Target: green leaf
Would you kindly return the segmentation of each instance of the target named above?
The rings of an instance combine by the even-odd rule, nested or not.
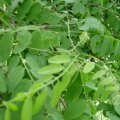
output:
[[[85,87],[86,86],[94,90],[97,90],[97,87],[96,87],[94,82],[93,81],[89,81],[85,83]]]
[[[11,13],[17,8],[19,3],[23,1],[24,0],[14,0],[13,2],[12,0],[12,5],[10,6],[9,11]]]
[[[33,4],[29,11],[27,16],[27,20],[30,22],[34,20],[39,20],[40,15],[43,8],[42,8],[41,4],[37,3],[36,3],[34,4]]]
[[[10,109],[8,108],[6,108],[4,116],[4,120],[11,120],[11,116]]]
[[[90,100],[88,101],[91,113],[95,115],[97,111],[96,106],[94,102],[95,101]]]
[[[75,2],[73,5],[72,10],[74,14],[79,14],[77,13],[84,14],[86,10],[84,5],[79,2]]]
[[[115,47],[114,54],[114,55],[116,58],[120,58],[120,53],[119,55],[120,47],[120,41],[119,40],[115,41],[117,42]]]
[[[45,66],[47,64],[47,60],[46,57],[41,55],[41,56],[34,55],[30,54],[27,54],[26,57],[26,62],[28,66],[32,69],[37,70],[41,67]]]
[[[4,120],[5,113],[3,112],[5,112],[4,109],[0,109],[0,120]]]
[[[18,95],[17,93],[15,98],[18,99],[15,101],[20,102],[24,100],[26,96],[25,92],[19,92]]]
[[[109,78],[101,79],[103,80],[99,83],[102,85],[108,85],[114,83],[114,81],[112,77],[107,77]]]
[[[18,53],[24,50],[28,47],[31,42],[31,35],[29,31],[24,30],[19,32],[18,32],[16,40],[17,40],[16,46],[15,46],[13,51],[15,52],[13,53]]]
[[[103,55],[107,57],[109,55],[113,52],[113,47],[115,40],[116,39],[110,36],[104,36],[101,48],[101,55]]]
[[[55,77],[54,76],[50,74],[46,75],[45,75],[38,80],[37,82],[40,83],[46,83],[50,80],[53,80],[51,79]]]
[[[72,102],[76,99],[77,99],[80,94],[81,94],[82,90],[82,88],[80,82],[80,75],[78,75],[74,82],[69,86],[68,87],[64,98],[67,103]]]
[[[10,32],[8,33],[3,34],[2,38],[1,36],[0,45],[0,62],[5,62],[9,57],[12,51],[13,41],[14,40],[13,36]]]
[[[9,108],[14,111],[17,111],[18,109],[18,108],[14,103],[10,102],[11,103],[8,103]]]
[[[119,90],[119,87],[116,83],[115,85],[111,85],[106,87],[105,90],[109,91],[110,92],[115,92]]]
[[[71,3],[75,2],[75,0],[63,0],[67,3]]]
[[[59,24],[60,20],[60,19],[57,15],[53,14],[54,15],[51,15],[48,21],[50,25],[50,26],[55,27]]]
[[[115,111],[120,115],[120,105],[118,104],[114,104]]]
[[[15,89],[22,79],[24,75],[24,68],[21,66],[19,66],[15,67],[11,72],[10,70],[9,77],[7,80],[8,91],[11,92]]]
[[[93,53],[95,53],[100,54],[101,52],[101,48],[103,40],[101,36],[97,35],[94,35],[91,40],[90,43],[91,49]]]
[[[70,75],[72,74],[67,73],[62,77],[62,81],[57,83],[54,87],[52,92],[51,105],[53,107],[57,104],[60,98],[61,94],[65,89],[68,85],[70,81],[72,76]]]
[[[64,120],[62,116],[59,112],[55,111],[53,111],[51,117],[52,115],[53,120]]]
[[[27,92],[31,85],[32,85],[32,81],[28,79],[22,79],[18,85],[17,86],[12,93],[11,97],[14,98],[12,97],[17,96],[15,95],[21,92]]]
[[[57,55],[55,56],[54,56],[48,59],[48,62],[51,63],[58,63],[56,64],[66,63],[70,62],[70,57],[67,55]]]
[[[32,98],[29,96],[27,96],[26,100],[24,102],[22,109],[21,116],[21,120],[32,120],[32,111],[33,107]]]
[[[86,115],[82,115],[79,117],[71,120],[91,120],[88,118],[90,117]]]
[[[109,112],[106,112],[107,117],[111,119],[112,120],[119,120],[120,118],[116,115],[113,114]]]
[[[50,64],[50,65],[43,67],[37,72],[42,75],[53,74],[60,72],[65,68],[61,65],[59,64]]]
[[[95,65],[95,63],[93,62],[87,62],[84,67],[83,70],[84,73],[88,73],[92,71],[94,69]]]
[[[30,46],[31,48],[35,48],[42,49],[49,48],[50,42],[51,41],[46,40],[43,36],[43,32],[41,31],[35,31],[32,33],[32,37]]]
[[[97,72],[93,75],[93,79],[96,79],[101,77],[107,72],[105,70],[101,70]]]
[[[75,101],[70,104],[69,105],[67,109],[65,110],[64,117],[66,120],[73,119],[78,117],[84,113],[85,113],[85,112],[87,108],[87,104],[85,100],[81,99],[80,99],[76,101]]]
[[[19,21],[22,20],[29,11],[30,8],[32,4],[32,0],[24,0],[22,4],[19,6],[18,10],[18,14],[16,16]],[[27,7],[26,8],[26,6],[27,6]]]
[[[48,92],[47,90],[43,90],[45,91],[41,91],[43,92],[39,94],[36,98],[33,108],[33,115],[34,115],[38,114],[45,102],[47,98]]]
[[[12,71],[18,64],[20,60],[20,57],[17,55],[13,55],[15,56],[10,57],[8,64],[8,72]]]
[[[5,81],[3,72],[0,71],[0,92],[6,92],[7,88],[6,87],[6,82]]]
[[[60,82],[57,82],[52,91],[51,104],[52,109],[58,102],[60,98],[62,91],[60,88]]]
[[[31,93],[33,94],[41,88],[43,87],[43,84],[42,83],[34,82],[36,83],[32,84],[29,90],[30,91],[35,91],[33,92]]]
[[[99,20],[93,17],[88,17],[84,20],[85,24],[78,29],[86,31],[92,31],[90,30],[95,31],[96,31],[101,34],[104,34],[104,27],[100,22]]]

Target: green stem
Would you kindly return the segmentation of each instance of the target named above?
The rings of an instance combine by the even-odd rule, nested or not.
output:
[[[19,55],[23,64],[23,65],[29,76],[32,82],[34,83],[34,80],[30,72],[27,67],[25,61],[24,63],[24,59],[21,54],[20,52]]]

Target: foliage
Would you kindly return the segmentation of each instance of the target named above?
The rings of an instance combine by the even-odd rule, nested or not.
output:
[[[120,120],[120,69],[120,25],[120,4],[119,0],[1,0],[0,3],[0,56],[0,120],[100,120]]]

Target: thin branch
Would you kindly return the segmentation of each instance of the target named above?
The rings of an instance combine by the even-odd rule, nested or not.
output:
[[[74,47],[75,46],[71,37],[70,28],[70,27],[69,18],[67,24],[68,36],[72,46]]]
[[[34,83],[34,80],[30,72],[27,67],[23,57],[22,56],[20,52],[19,55],[24,66],[24,67],[28,74],[32,82]]]

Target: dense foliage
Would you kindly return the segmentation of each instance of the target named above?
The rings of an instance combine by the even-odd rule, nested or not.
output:
[[[120,1],[118,0],[0,0],[0,120],[120,120]]]

